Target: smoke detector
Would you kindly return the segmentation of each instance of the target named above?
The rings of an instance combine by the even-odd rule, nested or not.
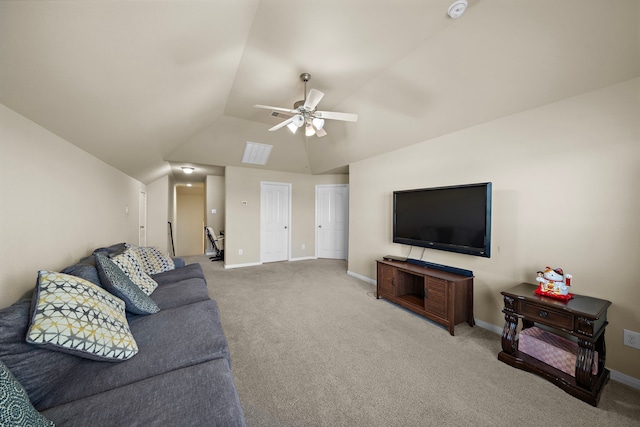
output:
[[[451,18],[456,19],[463,15],[468,5],[468,4],[467,0],[457,0],[449,7],[448,12],[448,14]]]

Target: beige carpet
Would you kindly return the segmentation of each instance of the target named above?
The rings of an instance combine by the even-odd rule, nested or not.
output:
[[[210,293],[219,305],[224,329],[229,343],[237,387],[249,427],[323,426],[640,426],[640,391],[613,381],[606,385],[598,409],[584,403],[537,376],[508,366],[497,360],[501,337],[490,331],[464,324],[456,326],[454,338],[441,327],[383,300],[376,300],[373,286],[346,274],[346,261],[320,260],[274,263],[259,266],[224,270],[222,262],[212,262],[202,257],[187,257],[187,262],[201,262],[208,280]]]

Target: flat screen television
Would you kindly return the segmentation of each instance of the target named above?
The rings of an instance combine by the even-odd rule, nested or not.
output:
[[[393,192],[393,242],[403,244],[485,257],[490,257],[491,235],[491,182],[483,183],[399,191]]]

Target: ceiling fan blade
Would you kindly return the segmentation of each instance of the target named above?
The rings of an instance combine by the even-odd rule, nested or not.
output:
[[[279,129],[287,125],[293,121],[295,117],[295,116],[292,117],[276,125],[269,129],[269,131],[274,131]]]
[[[308,95],[304,104],[304,108],[309,111],[310,111],[314,110],[324,95],[324,93],[315,89],[311,89],[308,94]]]
[[[313,114],[318,118],[327,119],[339,120],[343,121],[356,122],[358,119],[358,115],[350,113],[333,112],[327,111],[317,111]]]
[[[254,105],[254,107],[259,108],[272,110],[277,111],[284,112],[292,114],[297,114],[298,112],[297,110],[285,108],[271,106],[263,105]]]

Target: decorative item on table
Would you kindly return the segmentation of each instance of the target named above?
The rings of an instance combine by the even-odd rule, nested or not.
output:
[[[574,295],[568,291],[570,290],[572,276],[569,274],[565,274],[561,268],[552,268],[548,266],[542,271],[538,271],[536,280],[539,284],[535,291],[536,294],[555,298],[563,300],[570,300]]]

